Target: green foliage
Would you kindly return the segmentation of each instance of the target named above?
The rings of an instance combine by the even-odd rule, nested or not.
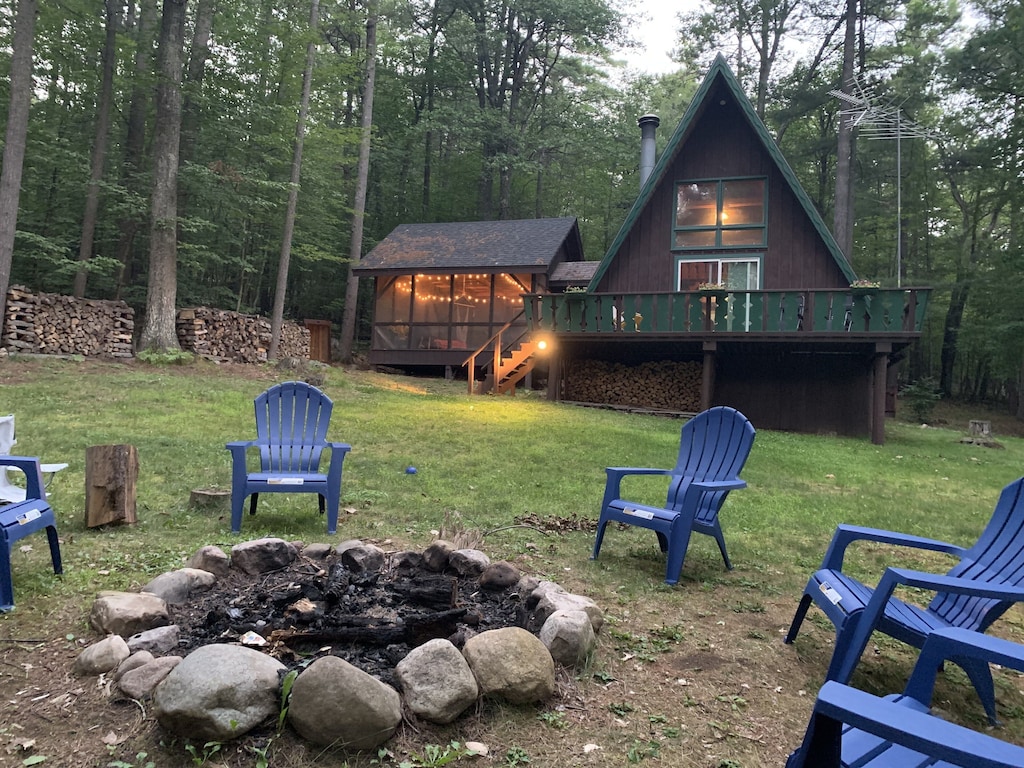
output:
[[[281,696],[280,700],[281,704],[277,725],[277,729],[279,733],[283,730],[287,715],[289,700],[293,684],[297,678],[299,673],[298,669],[291,669],[284,677],[282,681]]]
[[[148,753],[144,751],[138,751],[135,756],[137,762],[129,762],[121,760],[114,760],[106,764],[108,768],[156,768],[156,763],[152,760],[148,759]],[[110,746],[107,748],[113,753],[114,747]]]
[[[150,350],[140,350],[135,357],[140,361],[152,365],[188,365],[194,363],[196,358],[193,353],[183,350],[158,351]]]
[[[546,711],[537,715],[537,719],[544,723],[548,726],[557,730],[561,730],[567,728],[569,724],[565,717],[565,713],[561,711]]]
[[[660,742],[653,740],[637,740],[632,743],[627,751],[627,760],[629,764],[637,764],[648,758],[657,758],[660,754]]]
[[[505,752],[503,764],[509,768],[513,768],[516,766],[526,765],[531,763],[531,759],[528,752],[523,748],[516,746],[512,746]]]
[[[443,746],[432,744],[425,745],[421,755],[412,755],[409,760],[401,762],[399,768],[439,768],[457,761],[464,757],[474,754],[457,741],[453,741]]]
[[[925,377],[904,388],[901,394],[904,401],[913,413],[915,420],[922,424],[930,421],[936,405],[942,398],[936,381],[929,377]]]
[[[192,765],[201,766],[207,765],[214,756],[221,751],[223,744],[217,741],[210,741],[205,743],[199,748],[190,743],[186,743],[184,747],[186,752],[190,755]]]

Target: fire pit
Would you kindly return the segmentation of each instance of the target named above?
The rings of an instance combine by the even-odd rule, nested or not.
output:
[[[297,546],[279,539],[262,539],[234,546],[230,558],[217,547],[203,547],[191,560],[190,567],[160,575],[137,593],[103,593],[94,603],[89,622],[106,638],[83,650],[75,664],[80,674],[110,673],[123,693],[138,700],[152,697],[157,718],[169,730],[189,737],[219,740],[237,738],[280,712],[282,679],[294,678],[287,718],[304,737],[366,749],[388,739],[406,709],[430,722],[449,723],[482,695],[517,703],[546,700],[554,692],[554,662],[571,666],[587,659],[604,616],[594,602],[523,573],[508,562],[493,563],[478,549],[458,549],[439,539],[423,550],[386,553],[374,545],[352,540],[332,548],[326,545]]]
[[[179,651],[186,653],[205,644],[238,642],[263,649],[290,668],[317,655],[335,655],[392,686],[394,667],[413,648],[435,638],[446,638],[459,648],[473,633],[515,625],[535,632],[525,600],[537,581],[522,583],[527,593],[520,591],[520,575],[510,564],[492,564],[492,572],[514,573],[516,578],[482,579],[484,568],[431,570],[420,553],[403,552],[366,564],[365,544],[349,544],[321,559],[300,555],[286,567],[254,576],[233,568],[209,591],[195,596],[189,604],[172,606],[172,619],[180,630]]]

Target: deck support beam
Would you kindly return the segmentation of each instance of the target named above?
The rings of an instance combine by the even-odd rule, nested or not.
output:
[[[883,445],[885,441],[885,404],[888,362],[892,349],[891,343],[880,342],[875,344],[875,352],[871,379],[870,408],[870,429],[872,444]]]
[[[703,352],[704,354],[702,368],[701,389],[701,412],[711,408],[714,394],[715,378],[717,359],[717,341],[703,342]]]

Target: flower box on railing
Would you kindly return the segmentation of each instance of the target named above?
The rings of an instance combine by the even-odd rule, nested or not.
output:
[[[878,292],[881,287],[880,283],[876,281],[860,279],[850,283],[850,290],[852,294],[857,295],[873,294]]]

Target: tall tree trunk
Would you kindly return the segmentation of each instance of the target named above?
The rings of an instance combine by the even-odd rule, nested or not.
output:
[[[2,327],[11,272],[23,165],[26,148],[27,129],[33,85],[32,76],[34,33],[38,8],[36,0],[19,0],[15,18],[9,80],[10,97],[3,155],[3,165],[0,174],[0,327]]]
[[[366,70],[362,104],[361,128],[362,132],[359,153],[349,257],[349,267],[343,311],[341,334],[341,360],[346,363],[351,360],[355,339],[355,332],[358,298],[358,278],[351,269],[361,258],[363,226],[368,179],[369,158],[372,129],[376,47],[377,0],[371,0],[368,7],[366,47]]]
[[[140,348],[157,351],[175,351],[180,349],[176,336],[177,200],[177,187],[182,98],[181,91],[184,26],[186,0],[164,0],[158,54],[160,78],[157,93],[156,131],[154,138],[154,180],[151,202],[150,257],[145,324],[140,339]]]
[[[181,139],[179,143],[179,167],[184,167],[193,157],[198,136],[199,116],[199,109],[196,103],[196,97],[201,91],[205,70],[205,65],[209,57],[209,46],[216,7],[216,0],[199,0],[194,13],[196,17],[185,78],[181,125]],[[179,220],[187,216],[188,200],[187,190],[181,188],[178,197],[178,214]]]
[[[833,233],[840,248],[848,259],[852,259],[853,241],[854,200],[853,188],[854,184],[853,171],[854,134],[853,118],[849,115],[842,115],[838,127],[836,174],[835,203]],[[853,91],[856,42],[857,0],[846,0],[846,8],[842,76],[840,90],[849,94]]]
[[[80,266],[73,283],[73,297],[84,298],[88,277],[87,262],[91,259],[99,204],[99,184],[102,179],[107,154],[113,86],[114,65],[116,56],[116,40],[122,4],[119,0],[105,0],[105,40],[101,60],[101,90],[97,106],[96,127],[91,160],[91,167],[82,226],[78,259]]]
[[[310,98],[311,82],[316,50],[316,35],[319,18],[319,0],[311,0],[310,19],[310,37],[307,47],[300,105],[296,126],[288,201],[287,206],[271,322],[271,342],[268,354],[270,360],[277,360],[283,319],[283,313],[286,296],[291,247],[297,206],[306,120]]]
[[[130,197],[141,195],[139,175],[142,171],[144,160],[145,126],[149,92],[147,85],[151,74],[153,58],[153,37],[158,11],[157,0],[143,0],[139,11],[131,92],[128,110],[127,125],[121,182]],[[141,216],[133,213],[125,213],[118,222],[119,236],[116,255],[122,266],[117,291],[119,297],[123,285],[132,283],[134,241],[141,224]]]

